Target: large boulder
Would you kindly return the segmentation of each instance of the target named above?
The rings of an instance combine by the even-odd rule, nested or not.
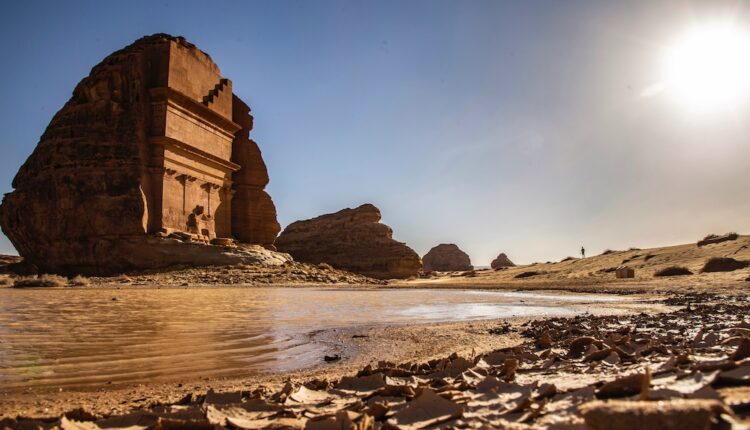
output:
[[[425,271],[465,271],[473,269],[469,256],[454,244],[441,244],[434,247],[426,254],[422,258]]]
[[[336,268],[342,269],[379,279],[406,278],[416,275],[421,268],[421,262],[416,252],[404,244],[393,239],[393,230],[388,226],[380,223],[381,215],[379,209],[371,204],[364,204],[354,209],[347,208],[332,214],[322,215],[312,219],[294,222],[285,228],[275,243],[278,250],[292,255],[296,261],[316,264],[327,263]]]
[[[491,263],[491,269],[498,269],[506,267],[514,267],[515,265],[507,256],[505,253],[500,253]]]

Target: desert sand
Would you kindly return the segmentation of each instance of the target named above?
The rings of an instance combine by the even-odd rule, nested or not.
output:
[[[708,259],[719,257],[730,258],[741,261],[750,261],[750,236],[742,235],[735,240],[701,246],[695,243],[646,249],[612,250],[599,255],[583,258],[565,257],[562,261],[528,264],[496,270],[488,269],[464,272],[438,273],[426,277],[392,285],[408,287],[451,288],[464,288],[555,289],[576,291],[625,293],[640,292],[687,292],[695,290],[728,291],[750,289],[750,268],[724,272],[700,273]],[[674,266],[687,268],[693,275],[673,277],[654,277],[655,272]],[[616,279],[614,270],[622,265],[635,269],[635,277],[631,279]]]
[[[719,273],[698,273],[711,257],[731,257],[741,261],[750,260],[750,236],[741,236],[736,240],[699,247],[695,244],[638,250],[616,251],[584,259],[519,266],[506,269],[427,274],[425,278],[379,283],[322,265],[301,265],[269,269],[255,267],[193,268],[161,272],[133,273],[113,278],[88,278],[85,288],[133,288],[154,283],[186,286],[212,285],[263,286],[362,285],[369,288],[453,288],[605,292],[623,294],[646,294],[653,304],[625,315],[609,316],[606,304],[601,306],[600,314],[563,318],[496,320],[347,329],[315,333],[316,340],[336,344],[345,359],[294,372],[217,379],[191,378],[181,381],[67,390],[32,389],[1,392],[0,423],[8,427],[32,426],[74,428],[97,428],[133,425],[161,428],[187,426],[200,428],[218,425],[239,428],[291,427],[296,428],[415,428],[438,427],[563,428],[685,428],[685,421],[707,428],[719,422],[748,422],[750,339],[748,268]],[[655,272],[671,266],[682,266],[694,273],[688,276],[654,277]],[[612,269],[624,264],[635,269],[635,279],[616,279]],[[18,276],[5,274],[7,286]],[[661,407],[654,410],[652,400],[661,400]],[[528,271],[540,274],[518,278]]]

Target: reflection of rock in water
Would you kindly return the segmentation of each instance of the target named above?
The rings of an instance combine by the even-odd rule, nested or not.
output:
[[[233,237],[241,242],[271,248],[280,229],[272,200],[264,190],[269,178],[258,145],[248,137],[254,125],[249,107],[232,92],[232,82],[225,78],[209,56],[181,38],[159,34],[145,37],[105,58],[77,85],[70,100],[53,118],[35,149],[13,179],[14,192],[7,194],[0,209],[1,227],[25,260],[47,272],[105,274],[140,268],[164,267],[173,264],[215,264],[257,261],[252,250],[229,250],[219,247],[180,249],[181,242],[207,243],[212,239]],[[174,240],[163,240],[171,234]]]

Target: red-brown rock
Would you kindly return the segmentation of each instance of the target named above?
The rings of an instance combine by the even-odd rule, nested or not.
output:
[[[209,56],[182,38],[159,34],[145,37],[105,58],[77,85],[69,102],[54,116],[35,149],[13,180],[14,191],[6,195],[0,210],[0,225],[24,259],[44,271],[97,274],[192,263],[189,255],[195,255],[195,264],[220,264],[244,258],[225,258],[226,248],[209,246],[186,253],[175,249],[175,239],[164,239],[169,235],[193,243],[209,243],[211,239],[236,237],[239,241],[271,248],[279,227],[273,202],[263,190],[269,179],[257,145],[248,138],[253,125],[248,106],[232,93],[232,82],[224,77]],[[244,250],[253,255],[252,246]]]
[[[515,265],[507,256],[505,253],[500,253],[498,257],[491,262],[491,268],[493,269],[497,269],[507,267],[514,267]]]
[[[405,278],[416,275],[422,267],[419,257],[410,247],[393,239],[393,232],[391,228],[379,222],[381,218],[380,211],[371,204],[365,204],[354,209],[347,208],[335,213],[323,215],[312,219],[295,222],[286,227],[276,241],[276,246],[280,251],[289,253],[298,261],[317,264],[327,263],[334,267],[380,279]]]
[[[424,270],[429,271],[465,271],[473,269],[469,256],[454,244],[441,244],[434,247],[426,254],[423,257]]]

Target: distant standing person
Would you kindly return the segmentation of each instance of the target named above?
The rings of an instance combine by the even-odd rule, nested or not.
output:
[[[582,259],[583,258],[585,258],[585,249],[582,245],[581,250]]]

